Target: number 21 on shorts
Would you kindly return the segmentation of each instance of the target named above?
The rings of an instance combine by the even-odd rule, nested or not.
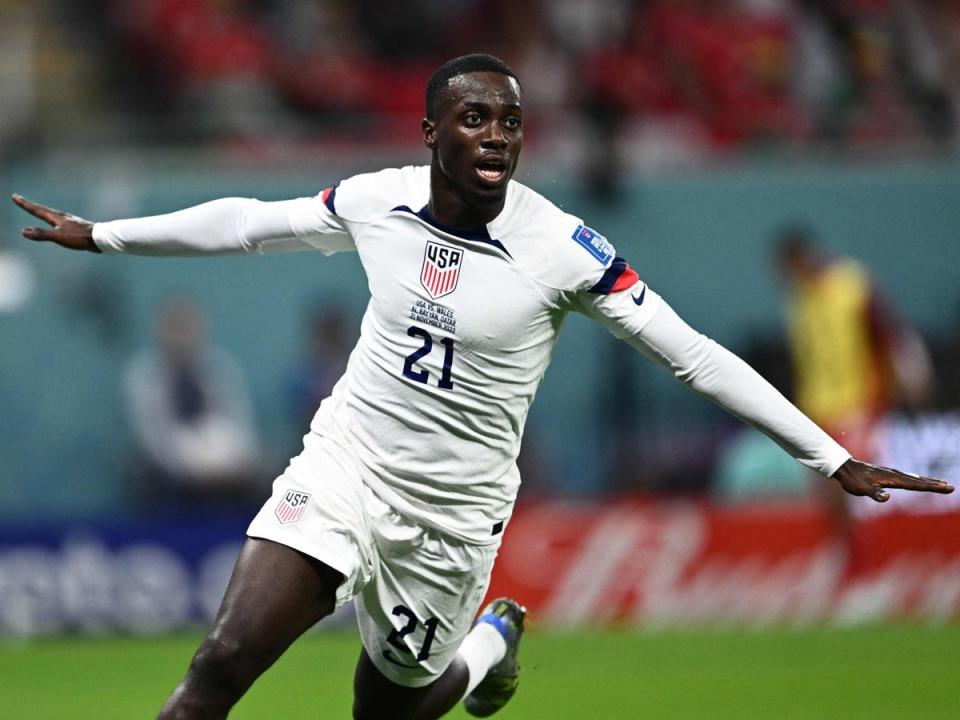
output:
[[[387,641],[393,649],[388,648],[383,653],[384,658],[394,664],[406,667],[418,667],[401,661],[393,650],[395,649],[404,655],[409,656],[413,654],[412,650],[406,645],[404,638],[414,632],[420,623],[414,612],[405,606],[397,605],[393,610],[392,615],[407,619],[402,628],[395,628],[388,634]],[[433,617],[422,621],[426,630],[420,651],[414,656],[417,663],[427,660],[430,655],[430,650],[434,640],[439,622],[437,618]]]

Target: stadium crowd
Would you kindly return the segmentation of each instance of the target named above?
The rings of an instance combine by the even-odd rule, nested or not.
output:
[[[846,148],[880,148],[893,143],[942,145],[956,140],[960,100],[960,3],[950,0],[572,0],[467,0],[455,3],[420,0],[383,4],[366,0],[115,0],[105,3],[49,2],[30,4],[1,3],[0,14],[11,20],[33,12],[40,28],[38,68],[63,80],[87,66],[103,102],[150,121],[139,133],[167,132],[179,139],[330,134],[408,140],[407,128],[421,116],[423,80],[437,63],[467,47],[493,52],[510,62],[527,82],[528,119],[548,132],[642,140],[685,146],[698,154],[754,147],[841,143]],[[73,54],[55,54],[59,45],[70,45]]]
[[[960,4],[941,0],[803,0],[622,0],[553,2],[481,0],[452,4],[423,0],[399,4],[361,2],[253,2],[249,0],[148,0],[113,3],[112,26],[129,57],[158,85],[177,98],[199,95],[209,100],[245,85],[252,100],[270,96],[278,104],[308,112],[347,117],[369,112],[378,119],[377,132],[394,125],[396,114],[420,116],[424,76],[440,59],[476,42],[510,61],[529,82],[529,99],[543,120],[557,110],[579,107],[587,115],[625,123],[644,117],[681,123],[718,148],[766,140],[845,138],[854,143],[916,137],[944,139],[953,134],[960,93]]]

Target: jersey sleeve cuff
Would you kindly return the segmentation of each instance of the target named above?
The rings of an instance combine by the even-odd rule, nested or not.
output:
[[[110,223],[94,223],[92,230],[92,238],[95,246],[104,254],[118,254],[123,253],[122,244],[118,237],[110,229]]]
[[[839,468],[852,457],[850,453],[836,442],[831,441],[832,446],[827,450],[823,463],[819,469],[827,477],[832,477]]]

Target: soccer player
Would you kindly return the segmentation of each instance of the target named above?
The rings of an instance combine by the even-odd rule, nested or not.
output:
[[[252,683],[306,628],[355,597],[363,646],[355,677],[354,718],[438,718],[465,696],[468,711],[483,717],[499,710],[517,687],[517,650],[525,611],[511,600],[494,600],[470,631],[471,620],[485,593],[497,549],[520,483],[515,462],[527,413],[567,313],[583,312],[675,374],[678,379],[772,437],[799,461],[837,480],[847,492],[885,501],[888,487],[951,493],[948,484],[858,462],[739,359],[685,324],[658,294],[644,283],[601,234],[512,179],[524,139],[521,86],[508,65],[488,55],[467,55],[442,65],[428,81],[422,137],[431,154],[430,166],[390,169],[350,178],[314,197],[272,203],[232,197],[161,216],[94,224],[14,196],[17,204],[53,227],[24,229],[26,238],[94,252],[156,255],[255,254],[283,250],[357,251],[372,294],[346,372],[318,410],[300,453],[275,482],[273,495],[253,521],[213,628],[197,650],[186,675],[160,712],[162,718],[222,718]]]

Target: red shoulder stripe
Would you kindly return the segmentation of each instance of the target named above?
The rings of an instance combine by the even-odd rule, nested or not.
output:
[[[610,292],[619,292],[630,288],[639,281],[639,276],[628,264],[615,282]]]

